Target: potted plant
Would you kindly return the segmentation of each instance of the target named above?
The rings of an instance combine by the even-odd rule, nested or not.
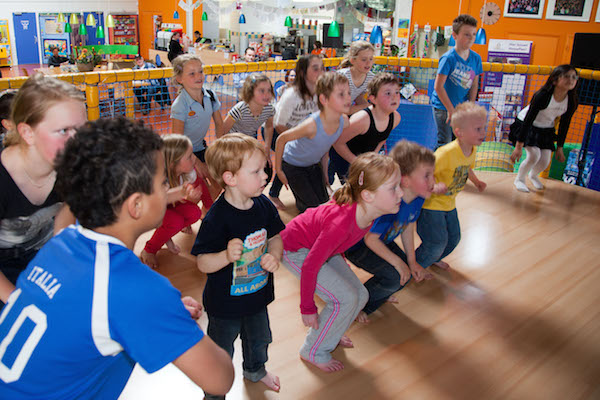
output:
[[[99,64],[101,61],[101,56],[97,54],[95,50],[90,51],[84,47],[79,53],[75,59],[76,64],[78,68],[79,72],[85,72],[92,71],[95,65]]]

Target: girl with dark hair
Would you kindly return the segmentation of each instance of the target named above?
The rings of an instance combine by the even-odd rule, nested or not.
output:
[[[544,185],[540,182],[538,174],[546,169],[550,162],[552,151],[556,151],[556,159],[561,162],[565,161],[563,147],[572,117],[578,105],[576,90],[578,74],[574,66],[566,64],[557,67],[552,71],[543,87],[534,94],[529,105],[519,112],[515,122],[511,125],[509,139],[516,145],[511,157],[511,161],[515,162],[521,158],[523,146],[525,147],[526,158],[521,164],[514,183],[516,190],[524,192],[530,192],[524,180],[527,174],[536,191],[544,189]],[[558,136],[555,131],[555,120],[560,117]],[[556,148],[554,142],[558,142]]]
[[[324,73],[324,67],[321,57],[316,55],[307,55],[299,58],[296,65],[295,72],[295,79],[288,88],[284,90],[276,106],[274,120],[275,131],[273,135],[272,148],[274,150],[275,142],[278,136],[287,130],[298,125],[313,113],[318,111],[316,91],[316,81]],[[278,197],[282,187],[282,183],[276,175],[269,193],[269,197],[277,208],[283,210],[285,206]]]

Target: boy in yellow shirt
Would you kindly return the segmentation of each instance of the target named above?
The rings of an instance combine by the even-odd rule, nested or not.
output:
[[[476,147],[486,139],[487,113],[484,108],[471,102],[466,102],[457,106],[451,118],[451,125],[457,138],[450,143],[438,148],[435,152],[435,170],[434,174],[437,184],[431,197],[425,201],[417,223],[417,231],[423,242],[416,251],[416,258],[418,263],[425,268],[431,265],[437,266],[443,269],[448,269],[449,265],[441,260],[451,253],[460,241],[460,227],[455,202],[455,197],[465,186],[467,179],[471,180],[480,192],[486,189],[486,184],[478,179],[472,169],[475,162]]]

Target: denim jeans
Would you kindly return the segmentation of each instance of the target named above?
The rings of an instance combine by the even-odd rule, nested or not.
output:
[[[422,209],[417,224],[417,231],[422,241],[421,245],[416,249],[416,260],[422,267],[426,268],[435,262],[438,262],[451,253],[458,244],[461,238],[460,227],[456,208],[450,211],[442,211]]]
[[[450,125],[446,121],[448,114],[447,110],[436,109],[434,108],[435,119],[438,131],[438,142],[436,148],[444,145],[451,142],[454,137],[452,129]]]
[[[253,382],[257,382],[266,375],[265,363],[267,362],[268,358],[267,352],[268,346],[272,341],[269,319],[266,306],[263,310],[255,314],[241,317],[236,319],[225,319],[216,317],[209,315],[209,320],[207,332],[209,336],[215,343],[226,351],[233,359],[234,347],[234,342],[238,336],[241,336],[243,359],[243,376]],[[206,399],[224,399],[224,396],[218,396],[206,394]]]
[[[370,314],[376,310],[387,301],[390,296],[405,286],[410,280],[410,278],[404,286],[400,284],[401,277],[397,270],[390,264],[375,253],[364,244],[360,248],[351,252],[347,251],[345,255],[348,260],[358,267],[374,275],[364,284],[369,293],[369,299],[363,310],[366,314]],[[393,241],[385,245],[406,263],[408,262],[405,252]]]

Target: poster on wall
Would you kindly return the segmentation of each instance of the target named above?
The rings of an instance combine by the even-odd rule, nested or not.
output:
[[[548,0],[548,3],[546,13],[546,19],[569,21],[589,22],[591,14],[593,0]]]
[[[523,107],[524,100],[523,95],[525,88],[527,79],[527,75],[523,74],[505,74],[501,72],[489,72],[485,74],[483,91],[491,100],[491,104],[502,117],[502,125],[499,126],[496,135],[497,140],[500,140],[507,136],[510,126],[514,121],[518,113]],[[532,41],[490,39],[488,49],[488,62],[515,64],[529,64],[531,57]]]
[[[0,20],[0,66],[5,65],[10,65],[11,63],[10,41],[8,20]]]
[[[541,19],[543,14],[544,4],[544,0],[508,0],[505,2],[504,17],[524,18]]]

